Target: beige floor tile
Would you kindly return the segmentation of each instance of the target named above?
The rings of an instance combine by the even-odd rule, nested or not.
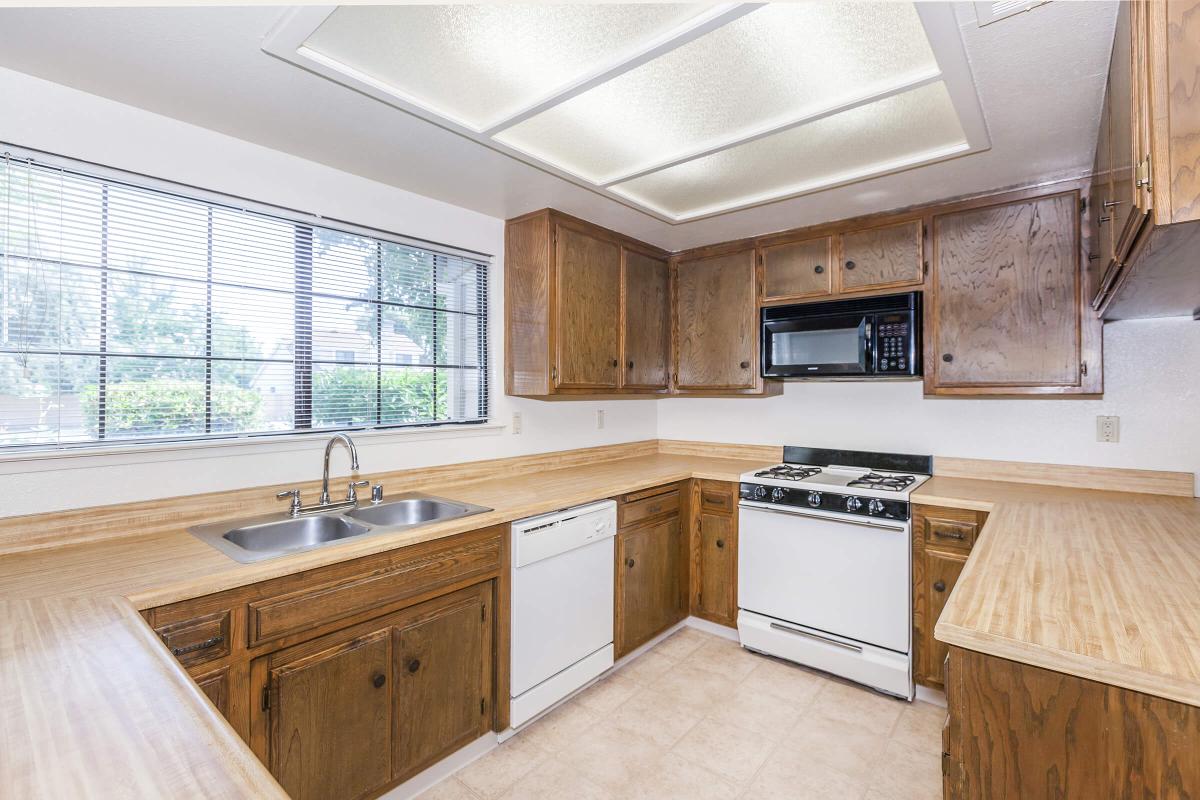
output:
[[[695,667],[713,672],[736,681],[742,680],[757,667],[763,658],[748,651],[735,642],[716,638],[704,644],[686,658],[685,663]]]
[[[940,754],[916,750],[893,740],[887,745],[882,763],[875,772],[869,788],[875,795],[890,800],[941,800],[943,791]]]
[[[657,692],[672,702],[694,710],[703,715],[722,698],[732,693],[737,684],[733,681],[709,671],[697,668],[687,663],[678,665],[646,689]]]
[[[477,800],[477,796],[455,777],[451,776],[443,780],[418,796],[417,800]]]
[[[703,721],[685,735],[681,741],[672,748],[672,752],[695,764],[711,769],[739,786],[749,783],[775,747],[774,737],[710,719]]]
[[[887,743],[887,737],[869,731],[857,724],[815,715],[805,712],[797,726],[783,741],[777,751],[795,754],[803,754],[806,759],[817,761],[841,772],[853,779],[865,779],[871,770],[877,768]]]
[[[768,759],[742,797],[746,800],[854,800],[861,797],[867,784],[864,776],[852,777],[820,761],[810,757],[807,752],[779,747]]]
[[[830,679],[802,667],[773,659],[763,657],[753,671],[743,680],[741,685],[760,693],[766,693],[806,705],[815,697]]]
[[[687,657],[704,644],[717,637],[699,631],[693,628],[684,627],[654,647],[651,651],[677,662]]]
[[[552,753],[570,746],[602,717],[599,713],[579,703],[577,698],[560,706],[519,733],[517,738],[524,738],[527,742]]]
[[[574,701],[600,714],[607,714],[634,695],[644,685],[618,672],[601,680],[578,695]]]
[[[908,704],[902,700],[891,698],[865,688],[838,681],[828,681],[809,709],[813,714],[859,726],[873,733],[884,736],[890,734],[896,722]]]
[[[676,662],[672,659],[659,653],[655,649],[642,654],[621,668],[619,674],[644,684],[652,683],[672,668]]]
[[[608,721],[603,721],[589,730],[586,735],[571,748],[562,752],[560,757],[591,780],[614,793],[622,792],[666,752],[664,748],[656,744],[648,737],[620,728]]]
[[[667,753],[627,786],[620,796],[629,800],[732,800],[738,796],[740,789],[712,771],[688,761],[674,753]]]
[[[940,754],[942,749],[941,736],[947,713],[947,708],[923,702],[914,702],[904,709],[891,734],[890,739],[901,743],[918,750]]]
[[[536,767],[502,795],[502,800],[611,800],[615,796],[607,790],[591,781],[576,769],[557,758],[552,758]]]
[[[619,728],[645,736],[663,747],[671,747],[703,719],[703,712],[692,706],[678,703],[653,688],[647,688],[637,693],[608,716],[607,720]]]
[[[519,734],[503,743],[486,755],[465,767],[455,776],[470,789],[484,798],[497,798],[523,777],[548,758],[548,753]]]
[[[774,736],[785,734],[795,726],[805,705],[795,701],[762,692],[744,685],[738,685],[731,694],[718,700],[710,709],[707,716],[719,722]]]

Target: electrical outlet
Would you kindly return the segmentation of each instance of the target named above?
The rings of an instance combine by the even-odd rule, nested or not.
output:
[[[1096,418],[1097,427],[1096,432],[1096,439],[1098,442],[1111,443],[1115,443],[1119,442],[1119,416],[1107,416],[1101,415]]]
[[[596,411],[596,429],[604,429],[605,425],[605,412],[602,408]]]
[[[514,435],[522,433],[522,416],[520,412],[513,412],[512,417],[512,423],[511,428]]]

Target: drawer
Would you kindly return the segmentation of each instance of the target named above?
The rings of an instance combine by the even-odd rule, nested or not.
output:
[[[632,501],[619,504],[618,509],[618,524],[621,529],[652,518],[673,514],[678,514],[680,505],[678,486],[673,486],[664,493]]]
[[[310,630],[322,625],[499,570],[501,563],[502,540],[500,536],[484,538],[403,558],[361,573],[347,575],[339,580],[253,601],[248,604],[248,645],[252,647],[270,640]]]
[[[156,627],[155,631],[175,658],[184,666],[189,666],[206,663],[223,657],[230,653],[230,612],[226,610],[213,613]]]
[[[970,550],[976,539],[986,515],[976,511],[946,508],[922,508],[918,507],[916,516],[919,527],[918,535],[922,536],[926,544],[963,550]]]
[[[709,480],[700,480],[700,502],[701,510],[711,512],[732,514],[737,504],[737,489],[736,484]]]

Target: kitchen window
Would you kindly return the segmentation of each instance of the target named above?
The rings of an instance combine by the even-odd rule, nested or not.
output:
[[[488,257],[207,193],[113,173],[5,154],[0,161],[0,448],[55,448],[319,431],[482,422],[487,420],[487,287]],[[399,351],[410,355],[406,364],[393,357]]]

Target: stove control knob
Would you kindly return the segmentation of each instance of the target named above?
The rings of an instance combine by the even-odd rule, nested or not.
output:
[[[759,485],[754,487],[753,492],[753,499],[760,500],[766,497],[767,493],[767,487]]]
[[[822,500],[822,495],[817,492],[810,492],[807,497],[808,504],[813,507],[820,507]]]
[[[884,509],[883,503],[877,499],[871,499],[868,505],[868,511],[872,514],[878,514],[883,513]]]
[[[786,490],[779,487],[777,487],[771,490],[771,497],[772,501],[778,502],[784,498],[786,494]]]
[[[845,502],[845,507],[847,511],[854,512],[858,511],[861,507],[862,504],[858,497],[848,497]]]

